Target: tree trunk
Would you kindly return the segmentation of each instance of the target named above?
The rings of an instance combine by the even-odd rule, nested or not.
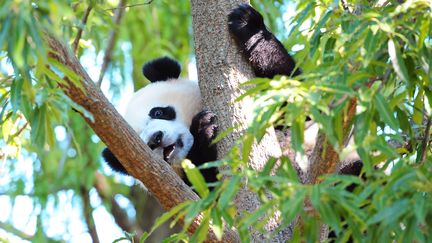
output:
[[[194,37],[198,71],[198,78],[205,106],[217,114],[218,118],[219,131],[235,128],[232,132],[217,144],[219,159],[227,154],[244,131],[248,124],[249,109],[252,105],[252,101],[246,98],[238,102],[234,102],[245,90],[240,84],[253,78],[254,76],[249,64],[242,56],[233,40],[229,35],[227,26],[227,16],[230,11],[241,3],[248,3],[248,1],[240,0],[219,0],[211,1],[191,0]],[[277,157],[281,156],[281,150],[275,134],[274,129],[269,129],[260,143],[255,143],[249,157],[249,165],[256,170],[262,169],[269,157]],[[235,202],[240,213],[244,210],[250,212],[259,207],[260,203],[257,195],[247,190],[244,185],[237,195]],[[273,231],[280,223],[276,215],[268,223],[265,228],[269,232]],[[280,235],[276,236],[275,241],[286,241],[291,235],[291,231],[288,229]],[[263,235],[255,232],[252,237],[254,241],[258,242],[264,240]]]

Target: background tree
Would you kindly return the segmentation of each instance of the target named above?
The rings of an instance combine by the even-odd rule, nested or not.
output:
[[[326,223],[339,234],[341,240],[351,237],[367,241],[386,240],[427,242],[430,238],[431,213],[430,192],[432,184],[430,150],[430,123],[431,9],[429,1],[403,2],[357,2],[355,6],[345,2],[312,2],[256,1],[254,6],[263,14],[270,27],[293,53],[303,70],[302,83],[281,77],[274,81],[259,79],[249,82],[256,87],[245,95],[256,103],[255,118],[236,145],[218,165],[229,165],[222,173],[232,178],[220,183],[214,191],[202,196],[203,200],[188,205],[180,213],[188,226],[197,213],[202,211],[202,223],[193,237],[203,239],[212,218],[212,232],[219,238],[224,224],[235,227],[243,241],[253,237],[274,237],[296,218],[299,223],[294,231],[294,239],[316,240],[318,224]],[[79,85],[83,73],[63,62],[69,56],[49,55],[54,47],[45,43],[47,30],[68,43],[94,81],[99,84],[114,103],[120,103],[119,91],[131,86],[132,77],[135,90],[145,84],[140,68],[145,61],[166,54],[179,59],[185,67],[193,60],[191,45],[191,12],[188,1],[175,2],[161,1],[138,2],[60,1],[53,0],[29,2],[6,0],[0,4],[0,43],[2,56],[0,69],[1,175],[1,196],[2,210],[0,228],[21,238],[36,241],[90,239],[94,242],[112,240],[98,212],[109,212],[124,231],[137,233],[135,240],[139,238],[150,220],[144,209],[150,200],[146,194],[126,186],[101,165],[100,155],[101,143],[86,124],[99,117],[88,111],[99,107],[79,106],[61,90],[68,84]],[[309,116],[321,126],[321,139],[312,155],[310,168],[328,169],[307,171],[307,185],[301,183],[291,166],[289,157],[281,157],[278,163],[272,158],[260,172],[250,165],[248,158],[254,140],[259,139],[283,111],[285,115],[283,123],[291,128],[290,152],[301,155],[305,116]],[[324,173],[331,173],[348,151],[356,149],[365,164],[365,182],[353,177],[330,176],[318,177]],[[257,193],[260,204],[255,211],[244,212],[238,218],[233,198],[241,187]],[[280,227],[268,232],[264,226],[273,214],[281,215]],[[343,139],[349,133],[354,132],[355,146],[346,148]],[[359,184],[353,193],[346,192],[343,188],[352,183]],[[192,13],[198,14],[207,7],[195,3]],[[197,61],[200,74],[207,72],[198,55]],[[225,14],[234,6],[222,4],[220,14]],[[185,229],[170,240],[188,237]],[[89,234],[81,234],[87,227]],[[152,231],[151,237],[158,235]]]

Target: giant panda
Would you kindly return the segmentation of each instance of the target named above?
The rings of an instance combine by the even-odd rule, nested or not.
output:
[[[136,92],[128,104],[124,118],[140,136],[147,145],[152,149],[154,154],[168,162],[189,186],[191,184],[183,174],[179,163],[187,157],[195,166],[199,166],[207,162],[217,160],[217,154],[216,147],[212,142],[217,133],[216,115],[210,111],[203,110],[200,91],[197,82],[179,78],[181,69],[177,61],[166,57],[151,61],[143,66],[143,75],[152,82]],[[228,29],[242,53],[249,62],[257,77],[272,78],[276,75],[296,76],[300,74],[301,70],[297,68],[294,60],[278,39],[266,28],[261,14],[249,5],[243,4],[232,10],[228,16]],[[128,173],[107,147],[101,152],[105,160],[112,169],[123,174]],[[305,130],[305,142],[312,146],[318,130],[316,125]],[[359,175],[361,168],[355,163],[344,167],[340,170],[345,174]],[[216,182],[217,168],[202,170],[206,182]],[[295,165],[297,172],[301,174],[301,168]]]
[[[143,66],[143,75],[152,82],[136,92],[128,103],[124,117],[127,122],[138,134],[143,141],[152,149],[154,154],[162,159],[172,166],[176,173],[182,177],[186,183],[190,185],[180,166],[180,162],[186,158],[190,160],[195,166],[199,166],[207,162],[217,160],[217,149],[212,143],[217,131],[216,118],[215,114],[210,111],[202,109],[201,95],[197,82],[180,78],[181,67],[177,61],[167,57],[163,57],[152,61]],[[129,174],[109,149],[105,148],[101,154],[109,166],[114,170],[123,174]],[[201,170],[206,182],[216,182],[216,168]]]

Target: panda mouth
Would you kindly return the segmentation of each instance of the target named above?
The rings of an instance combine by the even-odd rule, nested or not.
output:
[[[168,146],[163,148],[163,157],[166,162],[168,162],[168,161],[171,157],[172,156],[174,151],[176,147],[176,143],[172,144]]]

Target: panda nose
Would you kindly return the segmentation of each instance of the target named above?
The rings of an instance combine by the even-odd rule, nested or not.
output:
[[[163,134],[163,132],[161,131],[157,131],[150,137],[150,141],[149,139],[148,145],[152,150],[160,146],[162,142]]]

